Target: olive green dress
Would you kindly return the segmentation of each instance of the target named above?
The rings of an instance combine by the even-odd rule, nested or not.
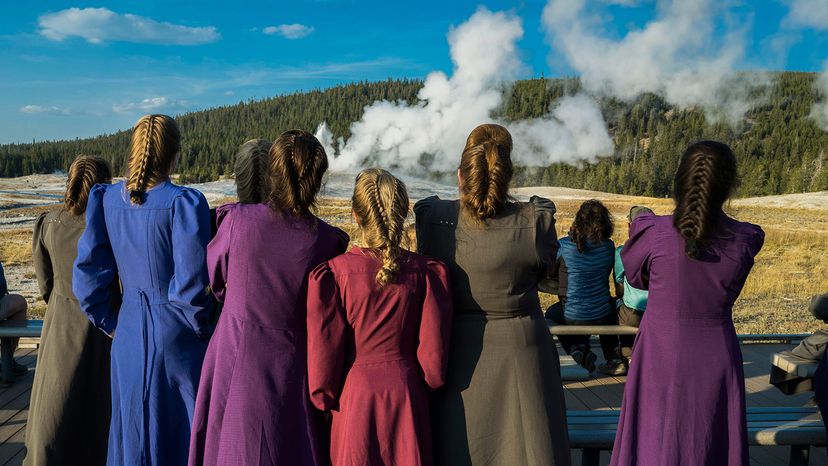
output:
[[[40,215],[35,225],[33,239],[33,260],[42,298],[48,303],[39,351],[25,436],[27,453],[24,464],[28,466],[57,465],[76,465],[93,466],[106,464],[108,434],[111,408],[110,393],[110,338],[95,328],[81,310],[72,290],[72,271],[78,240],[85,228],[85,219],[59,209]],[[113,289],[113,306],[117,305],[118,295]]]
[[[571,461],[558,353],[540,309],[538,285],[546,279],[548,265],[554,263],[558,247],[554,216],[556,207],[550,200],[534,197],[527,203],[508,203],[494,219],[479,223],[460,213],[459,202],[430,197],[419,201],[415,206],[418,252],[443,260],[449,267],[455,308],[446,385],[434,394],[432,412],[435,464],[443,466],[485,465],[568,466]]]

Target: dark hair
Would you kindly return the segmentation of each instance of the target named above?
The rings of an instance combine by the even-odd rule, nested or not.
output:
[[[502,126],[495,124],[484,124],[476,127],[469,135],[461,158],[459,169],[462,180],[460,188],[460,201],[464,210],[474,218],[481,221],[495,216],[508,200],[509,183],[513,174],[513,166],[510,156],[512,148],[512,139],[510,133]]]
[[[253,139],[245,142],[236,155],[234,166],[234,174],[239,202],[245,204],[254,204],[262,202],[270,192],[269,187],[268,167],[269,153],[272,143],[263,139]]]
[[[268,201],[269,205],[276,211],[286,211],[296,215],[306,212],[315,205],[316,197],[321,187],[323,176],[328,166],[327,156],[323,147],[314,135],[302,130],[290,130],[281,134],[272,145],[270,151],[270,185],[271,191]]]
[[[110,183],[112,179],[112,174],[109,164],[103,159],[99,157],[79,155],[71,164],[68,173],[64,203],[64,209],[73,215],[79,216],[85,213],[87,205],[89,193],[93,186],[100,183]]]
[[[589,200],[582,203],[576,215],[573,224],[570,230],[570,237],[576,245],[579,252],[583,253],[586,247],[587,243],[598,243],[608,240],[613,234],[614,227],[610,213],[606,207],[598,200]]]
[[[701,141],[689,146],[682,156],[674,180],[674,198],[676,206],[673,216],[673,224],[685,241],[685,252],[689,258],[698,258],[702,250],[706,248],[717,225],[723,204],[731,195],[737,183],[736,159],[730,147],[723,143],[714,141]]]

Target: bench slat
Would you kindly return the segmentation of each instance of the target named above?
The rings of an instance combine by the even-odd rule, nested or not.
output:
[[[37,337],[41,336],[43,325],[43,320],[11,321],[6,320],[4,321],[0,321],[0,338],[19,337]]]

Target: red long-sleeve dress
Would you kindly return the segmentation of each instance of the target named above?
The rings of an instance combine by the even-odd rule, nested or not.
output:
[[[310,275],[308,293],[308,378],[311,401],[316,408],[332,412],[331,461],[334,466],[359,466],[382,465],[410,466],[433,464],[428,400],[428,391],[444,384],[451,319],[451,300],[447,269],[442,263],[410,252],[404,253],[396,282],[380,288],[375,279],[380,262],[370,249],[354,248],[318,267]]]

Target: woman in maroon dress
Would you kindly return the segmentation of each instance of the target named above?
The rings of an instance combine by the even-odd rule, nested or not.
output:
[[[744,374],[740,349],[732,319],[732,308],[763,244],[764,234],[760,227],[731,219],[721,209],[731,194],[736,182],[736,160],[729,147],[719,142],[703,141],[690,146],[683,155],[675,177],[675,212],[668,216],[640,215],[630,225],[630,237],[621,254],[627,280],[635,288],[649,290],[649,301],[635,343],[635,355],[630,366],[611,464],[617,466],[739,466],[748,464]]]
[[[207,263],[211,287],[217,298],[225,303],[217,328],[207,350],[196,401],[189,460],[190,465],[262,466],[267,465],[318,466],[327,464],[324,444],[320,444],[318,419],[308,400],[306,376],[306,294],[308,273],[319,264],[345,251],[348,243],[347,234],[312,215],[309,210],[314,204],[327,164],[326,153],[316,138],[303,131],[289,131],[279,137],[270,150],[270,184],[272,191],[266,203],[254,204],[234,203],[217,208],[218,233],[208,246]]]
[[[358,247],[317,267],[310,276],[308,295],[308,373],[311,402],[320,410],[332,412],[331,460],[334,466],[363,466],[384,465],[407,466],[429,465],[433,463],[428,401],[428,390],[440,387],[444,382],[451,317],[451,300],[446,267],[440,262],[403,250],[400,245],[409,208],[408,197],[403,183],[384,170],[370,169],[362,172],[357,178],[353,199],[353,214],[362,231],[365,247]]]

